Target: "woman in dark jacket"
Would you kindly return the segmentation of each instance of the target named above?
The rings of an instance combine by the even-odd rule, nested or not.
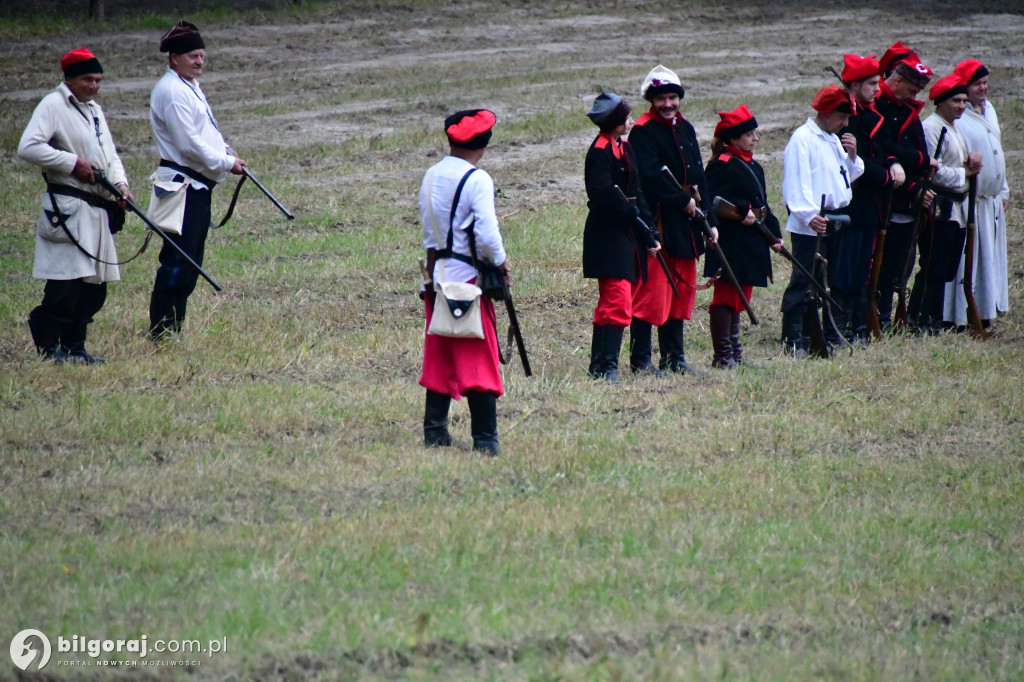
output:
[[[599,300],[594,312],[592,349],[589,372],[592,377],[619,384],[618,360],[624,329],[631,323],[633,293],[638,282],[646,279],[646,249],[653,255],[660,247],[653,234],[640,224],[651,224],[652,218],[640,191],[637,166],[632,148],[622,137],[632,124],[630,104],[619,95],[603,93],[597,97],[588,116],[601,130],[587,152],[585,163],[585,181],[589,210],[583,237],[583,277],[598,280]]]
[[[711,158],[705,172],[713,197],[721,197],[737,208],[731,217],[718,212],[719,244],[749,301],[754,286],[765,287],[772,278],[769,244],[754,222],[762,221],[778,242],[770,247],[777,251],[782,242],[779,222],[767,206],[764,170],[753,158],[753,152],[758,140],[756,120],[745,104],[732,111],[718,113],[721,119],[715,129]],[[712,367],[732,369],[743,363],[740,337],[740,315],[744,307],[738,291],[728,280],[719,278],[715,280],[713,298],[709,306],[710,324],[713,348]],[[722,264],[713,250],[705,255],[705,276],[715,277]]]

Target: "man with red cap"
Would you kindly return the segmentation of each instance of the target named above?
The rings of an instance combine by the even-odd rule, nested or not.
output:
[[[779,241],[772,248],[781,249],[781,234],[779,222],[768,206],[764,168],[752,157],[758,141],[757,120],[744,104],[729,112],[719,112],[720,120],[715,129],[706,175],[713,198],[720,197],[736,207],[738,215],[733,218],[718,216],[720,246],[742,288],[744,297],[750,300],[754,286],[765,287],[772,278],[772,269],[768,246],[759,230],[751,226],[760,219]],[[736,287],[727,280],[719,278],[714,281],[713,296],[708,308],[713,351],[712,367],[724,369],[734,369],[744,364],[740,330],[741,312],[745,309]],[[713,277],[722,265],[715,251],[709,251],[705,256],[704,275]]]
[[[167,229],[168,237],[201,266],[210,224],[213,188],[230,174],[242,175],[244,163],[226,143],[199,83],[205,67],[205,45],[197,26],[182,20],[161,37],[159,51],[168,54],[168,70],[152,90],[150,102],[150,119],[160,157],[159,166],[151,177],[155,187],[149,211],[151,215],[172,213],[174,224]],[[149,308],[151,338],[156,342],[168,334],[180,332],[186,315],[187,302],[197,283],[198,273],[176,249],[165,243],[161,251]],[[165,207],[178,206],[177,212]]]
[[[632,125],[631,106],[623,97],[612,93],[600,93],[587,115],[601,130],[587,151],[584,173],[589,210],[584,229],[582,262],[584,278],[598,279],[599,300],[593,314],[593,335],[589,374],[594,378],[619,384],[618,361],[624,329],[631,324],[633,314],[633,296],[636,289],[648,276],[647,254],[656,254],[660,247],[653,234],[641,225],[653,225],[653,219],[641,192],[636,159],[630,143],[621,138]]]
[[[864,173],[864,163],[857,155],[856,137],[846,132],[841,138],[836,135],[848,125],[853,105],[848,92],[834,84],[820,89],[810,104],[817,114],[794,131],[784,151],[783,198],[790,214],[785,229],[790,233],[793,256],[811,273],[816,266],[815,249],[822,248],[827,259],[830,255],[832,239],[817,239],[828,235],[832,221],[821,214],[821,209],[831,214],[848,205],[852,198],[852,184]],[[821,322],[812,317],[818,314],[810,283],[798,269],[794,268],[782,301],[782,340],[787,351],[800,358],[807,355],[812,327],[821,327]]]
[[[873,56],[863,57],[845,53],[841,78],[856,103],[856,111],[840,134],[850,133],[856,138],[858,155],[864,163],[865,172],[853,186],[853,196],[849,205],[840,212],[851,217],[851,224],[837,233],[838,249],[830,265],[831,295],[844,310],[832,310],[837,324],[850,342],[867,340],[867,282],[869,278],[872,252],[877,231],[885,215],[888,193],[905,182],[905,172],[895,157],[886,157],[881,154],[876,143],[876,135],[882,124],[882,117],[875,108],[875,99],[879,91],[879,63]]]
[[[662,269],[649,257],[647,282],[639,287],[634,302],[633,321],[630,326],[630,363],[634,372],[651,372],[652,326],[657,326],[660,351],[659,369],[681,373],[701,373],[691,367],[684,357],[683,322],[691,318],[696,296],[696,261],[706,248],[696,216],[697,200],[714,225],[715,218],[710,211],[710,194],[704,174],[704,166],[694,128],[679,111],[684,92],[677,74],[659,64],[646,75],[639,92],[652,106],[638,120],[628,136],[637,156],[643,192],[654,216],[665,259],[681,294],[675,297]],[[669,169],[683,189],[679,189],[669,181],[661,171],[663,165]]]
[[[46,280],[42,303],[30,312],[28,321],[35,347],[42,357],[60,362],[103,363],[104,359],[89,352],[85,346],[88,325],[103,306],[107,292],[107,282],[120,280],[117,253],[112,235],[123,224],[124,212],[96,182],[95,171],[101,171],[123,194],[130,198],[125,171],[114,144],[102,108],[94,100],[103,78],[103,68],[96,57],[85,47],[68,52],[61,60],[64,81],[38,104],[17,148],[19,157],[43,169],[47,187],[37,225],[33,277]]]
[[[450,153],[426,172],[419,195],[423,244],[427,254],[427,277],[421,295],[425,302],[426,326],[429,330],[437,298],[433,283],[448,282],[476,282],[478,273],[474,263],[479,260],[499,268],[507,280],[510,272],[494,206],[494,183],[489,174],[477,167],[491,137],[496,116],[486,108],[460,111],[446,118],[444,124]],[[448,416],[451,400],[466,396],[470,412],[473,449],[491,456],[499,454],[496,409],[496,401],[503,393],[493,304],[488,298],[481,298],[484,338],[457,338],[425,333],[422,372],[419,382],[426,390],[424,421],[424,443],[426,447],[451,446],[453,441],[448,429]]]
[[[966,85],[969,106],[955,127],[963,134],[968,151],[980,155],[982,166],[977,178],[976,223],[976,239],[973,292],[982,322],[987,326],[998,314],[1008,311],[1007,229],[1005,214],[1009,207],[1009,193],[999,120],[994,107],[987,98],[989,71],[979,60],[970,59],[957,64],[955,71]],[[966,303],[960,283],[964,269],[961,263],[960,272],[946,288],[944,319],[958,327],[966,326]]]
[[[881,259],[877,293],[877,312],[881,327],[886,331],[891,325],[893,294],[904,286],[903,273],[909,258],[913,240],[915,219],[919,206],[930,204],[933,194],[922,195],[923,183],[938,166],[929,155],[920,116],[925,103],[915,98],[931,80],[932,70],[922,63],[915,52],[898,42],[880,59],[880,72],[883,78],[874,106],[884,120],[876,135],[879,152],[887,158],[894,158],[905,171],[907,178],[891,195],[890,212],[883,252],[873,256]]]
[[[919,237],[920,268],[916,275],[908,306],[909,321],[923,333],[932,334],[941,332],[944,291],[946,284],[954,279],[963,252],[966,224],[968,179],[978,174],[981,167],[981,156],[975,153],[968,153],[965,141],[957,124],[967,106],[967,89],[959,75],[954,73],[936,81],[929,91],[929,97],[935,106],[935,112],[923,122],[929,153],[933,158],[940,135],[945,130],[944,144],[937,159],[939,164],[932,182],[932,189],[936,192],[930,224],[924,227]]]

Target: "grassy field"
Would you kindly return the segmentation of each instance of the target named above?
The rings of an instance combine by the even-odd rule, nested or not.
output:
[[[144,335],[157,247],[126,267],[91,329],[90,346],[111,361],[102,367],[58,366],[36,360],[25,321],[43,286],[30,277],[40,175],[14,155],[35,103],[58,82],[57,60],[67,49],[88,44],[108,70],[99,96],[139,197],[157,158],[146,112],[149,90],[164,69],[155,42],[175,17],[121,17],[110,27],[3,20],[0,38],[0,645],[28,627],[48,634],[55,654],[44,670],[24,674],[1,652],[0,679],[425,680],[1018,680],[1024,678],[1024,272],[1020,188],[1024,182],[1024,15],[1001,5],[935,3],[933,12],[818,10],[799,2],[711,7],[689,3],[433,3],[413,2],[304,4],[296,10],[188,15],[202,27],[209,57],[204,86],[226,137],[298,219],[289,224],[253,187],[245,187],[233,223],[211,235],[205,267],[225,288],[219,295],[200,281],[182,338],[157,350]],[[843,52],[879,54],[897,38],[917,48],[939,75],[967,56],[985,61],[1003,128],[1010,183],[1010,312],[984,344],[961,335],[898,337],[825,361],[797,361],[780,354],[778,307],[790,269],[777,259],[775,284],[754,294],[761,325],[743,329],[748,355],[761,369],[603,384],[585,378],[596,284],[582,279],[583,157],[595,130],[583,114],[600,87],[635,96],[644,74],[659,61],[679,71],[687,93],[683,107],[707,151],[717,111],[748,102],[764,132],[759,152],[778,209],[783,145]],[[420,231],[415,199],[423,172],[445,152],[441,121],[450,111],[473,106],[494,108],[500,121],[482,165],[495,179],[519,314],[536,376],[526,379],[517,361],[505,370],[506,396],[497,404],[503,456],[488,460],[470,453],[466,404],[454,405],[453,432],[461,448],[422,449],[422,308],[417,296]],[[57,652],[57,636],[96,639],[226,640],[226,652],[149,655],[148,661],[195,664],[112,670],[99,661],[140,661],[133,654]],[[709,368],[708,292],[702,292],[686,337],[690,363]],[[125,257],[142,243],[142,223],[132,218],[117,240]],[[214,196],[218,218],[231,194],[225,185]]]

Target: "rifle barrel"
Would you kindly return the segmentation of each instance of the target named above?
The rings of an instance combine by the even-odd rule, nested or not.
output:
[[[255,184],[266,196],[285,216],[289,220],[294,220],[294,216],[252,173],[247,166],[242,166],[243,174]]]

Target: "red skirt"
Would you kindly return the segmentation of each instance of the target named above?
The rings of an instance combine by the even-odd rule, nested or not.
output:
[[[627,327],[631,322],[633,315],[633,295],[636,288],[640,284],[631,284],[629,280],[616,278],[599,278],[598,282],[599,290],[599,300],[594,312],[593,324],[598,325],[610,325],[620,327]]]
[[[426,319],[424,330],[424,357],[419,384],[425,388],[448,396],[458,401],[467,392],[488,392],[499,396],[503,395],[503,386],[499,367],[500,363],[495,325],[495,313],[493,303],[488,299],[481,299],[484,339],[446,337],[427,334],[433,310],[433,296],[424,296]]]
[[[742,313],[745,309],[741,299],[735,286],[727,280],[719,279],[714,282],[713,289],[713,297],[709,307],[720,306],[727,307],[735,313]],[[753,285],[740,285],[743,293],[747,300],[751,300],[753,289]]]
[[[691,319],[696,297],[697,274],[696,259],[682,259],[665,255],[666,264],[676,275],[675,282],[680,295],[676,298],[656,257],[648,255],[648,280],[639,286],[633,298],[633,316],[659,327],[669,318],[687,320]]]

